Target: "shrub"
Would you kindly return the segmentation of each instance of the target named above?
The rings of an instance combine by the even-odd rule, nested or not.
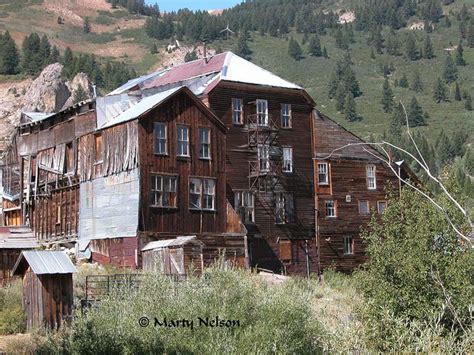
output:
[[[26,320],[22,305],[22,287],[21,280],[16,280],[0,290],[0,335],[10,334],[20,333],[26,330]]]

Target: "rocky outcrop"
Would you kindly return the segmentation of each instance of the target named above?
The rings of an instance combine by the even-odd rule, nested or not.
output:
[[[15,126],[20,122],[21,112],[56,112],[74,104],[76,99],[80,97],[82,100],[91,98],[93,94],[91,84],[86,74],[82,73],[77,74],[71,81],[67,81],[62,75],[63,66],[57,62],[46,67],[34,81],[30,79],[20,82],[0,85],[0,151],[4,149],[5,145],[9,142]]]

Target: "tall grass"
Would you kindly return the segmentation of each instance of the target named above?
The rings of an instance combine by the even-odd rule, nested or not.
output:
[[[21,280],[15,280],[15,281],[0,289],[0,335],[12,334],[24,332],[26,328],[26,320],[24,312],[22,308],[22,285]]]

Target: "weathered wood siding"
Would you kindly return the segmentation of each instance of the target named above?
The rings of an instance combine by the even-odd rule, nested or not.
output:
[[[185,93],[180,93],[161,106],[149,113],[140,120],[139,133],[140,176],[141,196],[140,230],[156,237],[164,236],[168,238],[174,236],[181,235],[215,233],[224,233],[226,229],[225,161],[225,151],[226,141],[225,132],[207,117],[203,109],[199,107]],[[153,174],[169,174],[178,176],[177,191],[177,208],[162,208],[150,207],[151,195],[151,176]],[[189,209],[189,177],[208,178],[216,178],[215,197],[215,211],[194,211]],[[163,122],[167,123],[168,149],[168,156],[154,154],[154,122]],[[177,157],[177,125],[186,125],[189,129],[189,136],[190,158]],[[198,128],[209,128],[211,133],[211,160],[199,159],[199,141]]]
[[[249,234],[249,243],[252,265],[264,265],[275,271],[291,270],[293,265],[296,272],[299,272],[299,267],[294,266],[306,262],[306,258],[299,253],[294,253],[293,264],[284,266],[278,255],[278,240],[282,238],[312,241],[314,238],[314,199],[311,128],[312,106],[301,93],[294,90],[274,89],[265,89],[264,87],[239,84],[223,83],[211,91],[207,100],[210,107],[228,127],[226,156],[227,198],[233,205],[234,197],[234,191],[249,189],[249,160],[256,160],[256,153],[248,150],[248,134],[245,126],[232,124],[232,98],[243,99],[244,117],[256,113],[255,100],[260,99],[268,100],[268,113],[280,129],[276,139],[279,145],[293,148],[293,173],[281,173],[280,182],[285,191],[294,195],[295,215],[296,219],[295,223],[277,225],[275,221],[275,208],[272,194],[264,195],[256,193],[255,198],[255,224],[246,224]],[[291,104],[292,116],[292,128],[281,128],[281,104]],[[262,237],[264,241],[258,240],[252,240],[254,236]],[[313,271],[316,267],[315,260],[311,260]]]
[[[0,249],[0,287],[4,286],[10,281],[11,277],[11,272],[22,250],[16,249]]]

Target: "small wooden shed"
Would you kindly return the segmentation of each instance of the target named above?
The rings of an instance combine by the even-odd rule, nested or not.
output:
[[[148,243],[142,250],[143,269],[146,271],[158,271],[167,275],[177,275],[181,276],[186,275],[186,272],[192,268],[197,273],[201,273],[203,269],[203,243],[197,240],[195,236],[182,236],[174,239],[161,240]]]
[[[66,253],[62,251],[45,251],[33,250],[31,251],[23,251],[20,255],[12,271],[12,275],[21,275],[23,280],[23,306],[25,310],[27,319],[27,330],[30,331],[35,328],[44,326],[51,329],[58,329],[63,321],[71,316],[73,305],[73,281],[72,274],[77,271]]]

